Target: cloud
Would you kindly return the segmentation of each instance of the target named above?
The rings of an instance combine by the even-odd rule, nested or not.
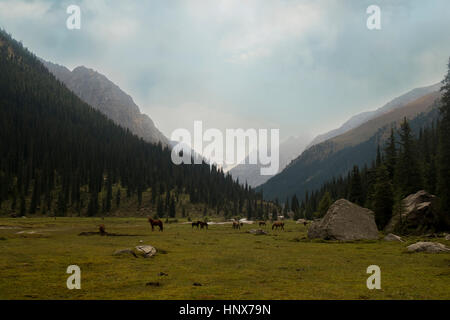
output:
[[[40,19],[49,11],[51,7],[51,3],[47,3],[46,1],[40,1],[36,0],[32,1],[16,0],[4,0],[0,2],[0,16],[4,19],[29,19],[36,20]]]
[[[174,128],[192,126],[193,120],[202,119],[211,127],[268,127],[274,124],[281,129],[281,138],[306,132],[318,134],[338,126],[353,114],[380,106],[388,100],[415,87],[439,81],[444,73],[450,50],[450,38],[444,31],[450,29],[448,15],[450,4],[448,0],[422,1],[418,0],[378,1],[382,14],[382,30],[370,32],[366,27],[366,9],[373,1],[327,0],[217,0],[213,1],[195,0],[186,1],[54,0],[6,0],[0,2],[0,24],[15,37],[41,57],[71,67],[83,65],[93,68],[104,74],[133,97],[137,103],[168,136]],[[82,28],[78,32],[65,29],[66,7],[71,3],[80,5],[82,12]]]

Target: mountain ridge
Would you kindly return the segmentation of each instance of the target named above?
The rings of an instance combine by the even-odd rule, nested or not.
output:
[[[169,145],[169,141],[156,127],[153,121],[148,115],[141,113],[139,108],[134,102],[131,96],[124,92],[120,87],[110,80],[104,75],[93,69],[82,66],[78,66],[71,71],[67,67],[40,59],[43,64],[53,75],[73,92],[82,100],[101,112],[116,123],[129,130],[143,139],[148,142],[155,143],[161,142],[164,146]]]

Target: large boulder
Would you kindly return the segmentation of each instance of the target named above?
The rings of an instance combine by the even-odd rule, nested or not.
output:
[[[156,254],[156,248],[152,247],[154,246],[146,245],[135,246],[136,251],[135,251],[137,255],[140,255],[146,258],[152,257],[152,256]]]
[[[407,247],[408,252],[422,252],[435,253],[446,252],[450,252],[450,249],[448,248],[444,245],[440,243],[434,242],[418,242],[416,243],[411,245]]]
[[[378,239],[378,231],[374,217],[374,213],[370,210],[359,206],[345,199],[340,199],[331,205],[325,216],[320,220],[312,223],[308,230],[308,239],[319,238],[330,240],[335,240],[348,241],[366,239]]]
[[[414,194],[412,194],[402,200],[402,212],[392,217],[392,218],[386,227],[386,232],[396,232],[404,234],[421,234],[438,231],[445,228],[447,221],[445,221],[445,217],[439,214],[438,208],[438,198],[435,196],[423,190],[421,190]]]

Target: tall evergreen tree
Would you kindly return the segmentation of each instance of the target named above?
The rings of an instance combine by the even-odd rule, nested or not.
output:
[[[450,215],[450,59],[449,59],[447,75],[443,81],[443,85],[441,89],[443,93],[442,98],[442,105],[440,108],[441,120],[440,118],[439,133],[438,173],[438,193],[440,197],[441,209],[447,216],[447,220]]]
[[[352,170],[350,186],[349,199],[350,201],[355,203],[359,205],[363,205],[364,201],[363,194],[363,188],[361,180],[360,172],[359,171],[359,167],[355,165]]]
[[[397,187],[397,191],[400,198],[404,198],[410,194],[417,192],[422,187],[420,166],[418,164],[418,159],[414,148],[415,148],[414,138],[409,123],[405,117],[401,125],[399,134],[400,138],[399,143],[401,147],[398,154],[397,164],[395,170],[395,183]]]
[[[389,172],[385,165],[381,165],[376,171],[377,175],[374,190],[373,208],[375,215],[375,220],[377,225],[379,229],[383,229],[387,224],[392,216],[392,212],[394,201],[394,195],[391,181],[389,177]]]

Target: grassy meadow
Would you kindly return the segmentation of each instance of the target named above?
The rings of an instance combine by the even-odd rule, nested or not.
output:
[[[165,225],[165,232],[152,232],[145,218],[32,218],[1,218],[0,223],[0,299],[281,299],[450,299],[450,254],[406,253],[406,246],[419,238],[408,238],[406,243],[378,241],[363,241],[347,243],[306,240],[306,227],[290,221],[286,222],[285,231],[273,231],[267,226],[268,235],[255,235],[245,232],[258,226],[246,225],[240,230],[233,230],[230,224],[209,225],[209,230],[192,230],[191,225],[180,222]],[[157,247],[158,253],[152,258],[135,258],[130,255],[114,256],[114,252],[119,249],[132,248],[141,244]],[[381,290],[370,290],[366,288],[367,267],[373,264],[381,267]],[[81,268],[81,290],[70,290],[66,288],[67,267],[74,264]],[[80,232],[97,231],[100,224],[105,224],[107,232],[129,235],[127,236],[78,236]],[[438,239],[442,243],[450,245],[449,241]]]

